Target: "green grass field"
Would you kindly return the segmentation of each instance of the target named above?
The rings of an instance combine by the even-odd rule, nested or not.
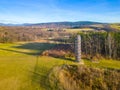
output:
[[[24,44],[19,43],[17,44],[0,44],[0,90],[46,90],[47,87],[45,85],[46,76],[49,72],[49,71],[53,66],[58,65],[64,64],[67,63],[73,63],[69,61],[65,61],[61,59],[58,59],[50,57],[38,57],[38,55],[37,54],[48,48],[52,47],[54,45],[50,44],[32,43],[22,43]]]
[[[72,61],[56,58],[43,56],[39,56],[39,55],[41,52],[54,46],[54,44],[50,44],[40,43],[35,42],[33,43],[22,43],[4,44],[0,44],[0,90],[49,90],[48,83],[46,82],[47,80],[47,76],[53,67],[64,64],[78,64]],[[120,61],[106,60],[101,60],[100,63],[93,63],[89,61],[85,60],[85,64],[89,66],[103,68],[105,68],[120,69]]]
[[[94,29],[88,28],[83,28],[79,29],[80,28],[76,29],[63,29],[67,31],[65,32],[73,33],[77,33],[83,31],[94,31]]]
[[[120,25],[118,24],[112,24],[110,25],[113,29],[114,28],[118,30],[120,30]]]

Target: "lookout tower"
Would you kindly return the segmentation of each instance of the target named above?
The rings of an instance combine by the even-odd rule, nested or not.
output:
[[[84,63],[83,62],[81,59],[81,36],[79,35],[78,34],[75,40],[75,56],[76,62]]]

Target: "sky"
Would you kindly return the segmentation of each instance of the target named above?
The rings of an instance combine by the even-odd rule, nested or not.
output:
[[[53,22],[71,21],[73,22],[76,21],[87,21],[104,22],[112,23],[115,22],[120,22],[120,0],[0,0],[0,23],[36,23]]]

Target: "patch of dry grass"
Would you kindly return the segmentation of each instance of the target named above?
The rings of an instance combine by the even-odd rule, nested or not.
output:
[[[50,85],[52,89],[53,90],[119,90],[120,86],[120,71],[110,70],[106,70],[95,68],[90,68],[85,66],[69,65],[62,65],[64,66],[54,68],[53,70],[54,71],[50,73],[49,78]]]

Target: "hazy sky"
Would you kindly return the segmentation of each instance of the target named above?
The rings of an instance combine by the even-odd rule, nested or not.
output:
[[[120,0],[0,0],[0,23],[35,23],[48,22],[65,21],[90,21],[107,22],[120,22]]]

